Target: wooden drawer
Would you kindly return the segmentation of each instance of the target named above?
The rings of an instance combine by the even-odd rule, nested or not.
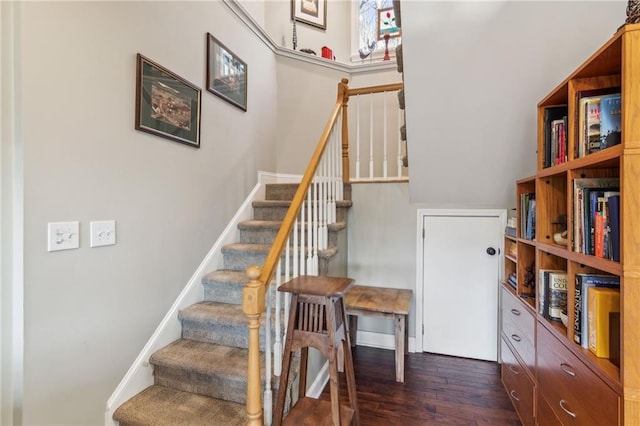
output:
[[[502,331],[504,336],[515,350],[522,361],[532,374],[534,373],[535,361],[535,350],[534,341],[535,319],[532,313],[513,295],[507,290],[503,288],[502,319]]]
[[[556,416],[546,400],[540,393],[538,393],[536,403],[537,407],[536,412],[536,425],[541,426],[562,426],[562,424]]]
[[[521,421],[525,426],[534,425],[534,385],[523,366],[517,360],[504,338],[501,340],[502,350],[502,380],[506,390],[519,416]]]
[[[539,389],[547,400],[551,408],[561,422],[566,425],[602,425],[609,426],[619,424],[620,400],[617,394],[598,377],[543,326],[539,324],[537,338],[537,377]]]
[[[534,338],[535,324],[535,317],[525,305],[514,295],[506,289],[502,288],[503,295],[502,302],[502,317],[503,323],[507,322],[513,324],[516,328],[520,330],[519,334],[533,342]]]

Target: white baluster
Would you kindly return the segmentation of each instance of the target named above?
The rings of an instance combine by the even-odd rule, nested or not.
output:
[[[299,261],[300,268],[299,275],[305,275],[305,215],[305,202],[303,201],[301,205],[300,218],[300,248],[299,252],[300,262]]]
[[[281,308],[281,301],[280,292],[277,290],[282,283],[281,266],[281,262],[278,262],[276,269],[275,283],[276,282],[274,298],[275,298],[275,332],[274,355],[274,375],[279,377],[281,374],[283,349],[282,344],[282,337],[287,332],[282,330],[283,326],[281,323],[281,318],[280,314]],[[285,325],[286,327],[286,320]]]
[[[387,112],[387,92],[383,92],[383,177],[386,178],[388,177],[388,168],[387,147],[387,123],[388,119]]]
[[[402,116],[402,110],[398,109],[397,130],[396,135],[397,133],[397,177],[400,178],[402,177],[402,157],[401,136],[400,131]]]
[[[360,178],[360,94],[356,98],[356,153],[355,174],[355,178],[358,179]]]
[[[343,178],[342,155],[342,150],[341,152],[342,144],[342,132],[338,132],[338,152],[336,153],[337,157],[337,174],[336,201],[343,201]],[[337,128],[340,129],[342,128],[342,118],[343,117],[339,116],[337,122]]]
[[[313,246],[312,267],[311,274],[318,276],[318,242],[319,220],[319,216],[318,218],[320,200],[319,199],[319,195],[318,182],[316,177],[313,183],[314,190],[313,195],[314,205],[313,228]]]
[[[308,252],[306,262],[306,273],[309,275],[313,275],[313,269],[312,265],[313,257],[313,251],[312,247],[313,243],[312,239],[313,237],[313,222],[312,218],[313,212],[312,193],[313,185],[311,184],[307,192],[308,202],[308,214],[307,221],[308,225],[307,230],[307,247]]]
[[[370,96],[370,128],[369,137],[370,141],[369,145],[369,179],[373,179],[374,173],[374,162],[373,139],[373,123],[374,119],[373,110],[373,104],[374,96],[372,93]]]

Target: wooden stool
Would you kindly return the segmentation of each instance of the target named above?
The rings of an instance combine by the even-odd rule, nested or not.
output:
[[[278,396],[274,412],[274,422],[275,426],[286,425],[349,425],[353,421],[353,425],[359,425],[359,418],[352,356],[344,302],[344,294],[353,283],[353,279],[321,276],[300,276],[280,286],[279,291],[292,293],[290,314],[285,342],[283,363]],[[329,377],[331,402],[306,397],[306,384],[308,347],[314,347],[329,360]],[[283,414],[292,353],[301,349],[300,366],[299,399],[291,409],[283,422]],[[349,406],[339,404],[338,352],[341,345],[343,351],[349,401]],[[326,416],[330,410],[331,418]]]

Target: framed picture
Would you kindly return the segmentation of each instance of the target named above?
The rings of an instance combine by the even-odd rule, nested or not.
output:
[[[292,20],[310,25],[321,29],[326,30],[326,14],[327,0],[291,0],[292,14]]]
[[[378,10],[378,40],[383,40],[386,32],[388,32],[391,38],[401,36],[401,31],[396,22],[395,13],[393,7]]]
[[[135,129],[147,132],[195,147],[200,147],[200,125],[201,89],[172,72],[138,53],[137,60]]]
[[[248,75],[247,64],[236,55],[212,35],[207,32],[207,90],[243,110],[247,111],[247,79]]]

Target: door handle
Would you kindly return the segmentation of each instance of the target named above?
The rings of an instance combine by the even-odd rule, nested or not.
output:
[[[492,256],[496,254],[496,249],[492,247],[488,247],[486,250],[486,253]]]

